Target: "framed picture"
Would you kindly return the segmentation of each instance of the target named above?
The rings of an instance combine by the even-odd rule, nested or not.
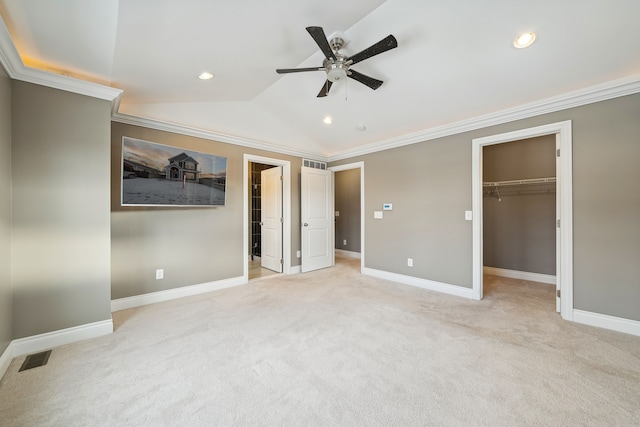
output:
[[[226,180],[227,158],[136,139],[123,136],[122,147],[121,202],[122,206],[160,206],[183,207],[224,206],[226,199]]]

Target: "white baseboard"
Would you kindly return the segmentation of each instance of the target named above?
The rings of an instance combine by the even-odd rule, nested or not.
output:
[[[461,297],[473,299],[473,290],[470,288],[466,288],[459,286],[414,277],[364,267],[362,271],[363,274],[400,283],[421,288],[424,289]]]
[[[112,319],[106,320],[78,326],[50,332],[23,338],[13,340],[11,344],[12,350],[12,357],[43,351],[59,346],[87,339],[110,334],[113,332],[113,323]]]
[[[543,283],[556,285],[556,276],[537,273],[528,272],[504,269],[493,267],[483,266],[483,273],[485,274],[523,280]]]
[[[113,312],[141,306],[180,298],[214,291],[246,284],[247,282],[243,276],[201,284],[193,285],[145,294],[117,299],[111,301],[111,311]]]
[[[7,370],[13,358],[13,352],[12,345],[10,342],[8,346],[0,356],[0,379],[3,377]]]
[[[291,266],[288,274],[300,274],[301,272],[301,265],[296,265],[298,266]]]
[[[574,309],[573,312],[573,321],[579,323],[602,328],[616,331],[633,335],[640,336],[640,321],[631,320],[597,313]]]
[[[338,255],[346,256],[347,257],[360,259],[361,257],[361,253],[359,252],[350,251],[339,249],[335,249],[335,254]]]

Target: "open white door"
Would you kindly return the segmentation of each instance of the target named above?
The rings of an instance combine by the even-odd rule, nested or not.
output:
[[[307,272],[333,266],[334,262],[334,225],[333,172],[328,170],[316,169],[302,166],[301,171],[301,218],[302,222],[301,239],[301,272]]]
[[[556,250],[556,312],[561,313],[561,266],[561,236],[560,229],[561,207],[561,190],[562,186],[560,181],[561,177],[560,148],[561,143],[560,134],[556,134],[556,202]]]
[[[283,225],[282,208],[282,176],[281,167],[274,167],[261,172],[261,267],[281,273],[282,271],[282,229]]]

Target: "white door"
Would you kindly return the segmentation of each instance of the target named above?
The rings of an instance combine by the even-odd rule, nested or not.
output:
[[[333,171],[310,168],[303,166],[301,170],[301,217],[302,223],[301,240],[302,248],[301,271],[306,272],[333,266],[334,262],[334,224]]]
[[[283,225],[282,216],[282,176],[281,167],[274,167],[261,172],[261,267],[281,273],[283,268],[282,261],[282,229]]]
[[[560,134],[556,134],[556,311],[561,314],[561,296],[560,292],[561,286],[561,255],[561,235],[560,231],[561,203],[560,162],[560,158],[558,154],[560,151]]]

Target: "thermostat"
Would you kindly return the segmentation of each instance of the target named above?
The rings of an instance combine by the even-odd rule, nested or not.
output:
[[[383,210],[392,210],[393,208],[393,207],[392,203],[384,203],[383,206]]]

